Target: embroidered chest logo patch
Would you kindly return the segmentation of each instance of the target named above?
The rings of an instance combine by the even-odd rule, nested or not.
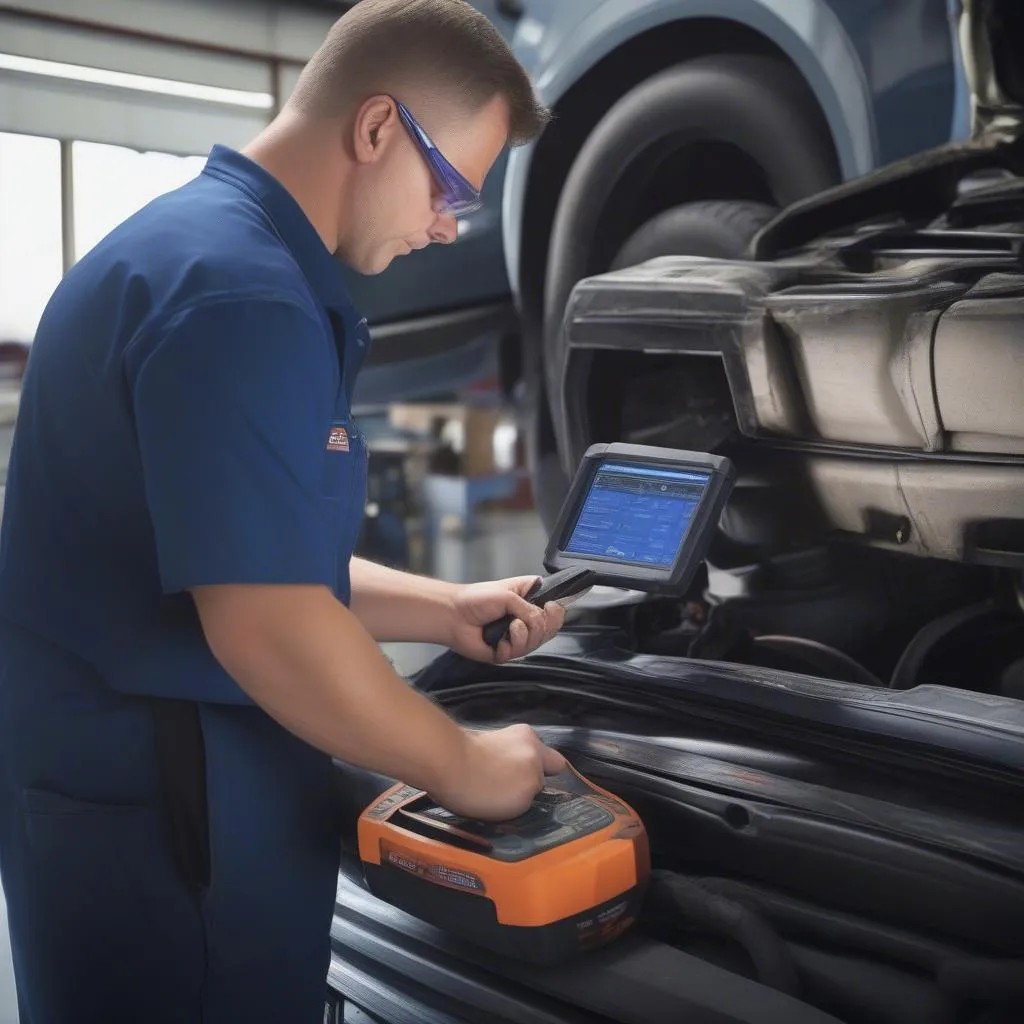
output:
[[[330,431],[326,447],[328,451],[335,451],[350,452],[350,441],[348,432],[346,428],[341,426],[333,426]]]

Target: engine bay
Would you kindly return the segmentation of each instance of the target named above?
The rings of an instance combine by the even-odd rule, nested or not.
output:
[[[649,1024],[665,1021],[921,1022],[1010,1023],[1024,1010],[1024,838],[1018,814],[1024,781],[1020,747],[1024,721],[1015,702],[987,703],[952,691],[916,705],[909,693],[873,706],[868,687],[811,680],[772,671],[730,673],[728,667],[628,654],[606,630],[570,631],[556,651],[499,670],[444,657],[418,681],[440,705],[473,728],[528,721],[582,773],[635,808],[647,827],[654,870],[642,916],[631,932],[608,946],[553,969],[487,953],[369,897],[351,858],[341,880],[334,938],[337,970],[348,970],[388,946],[389,966],[422,985],[427,1008],[435,995],[455,1015],[486,997],[492,1020],[597,1021]]]
[[[812,201],[813,210],[789,212],[756,241],[756,258],[734,261],[681,256],[664,257],[581,281],[572,293],[561,342],[562,454],[568,464],[591,443],[604,437],[719,453],[734,463],[738,480],[707,559],[707,574],[680,605],[647,601],[626,625],[638,649],[778,668],[899,689],[937,683],[1024,698],[1024,251],[1024,186],[1010,149],[929,154],[915,165],[883,169],[878,181],[858,182]],[[792,235],[812,214],[840,224],[807,243]]]

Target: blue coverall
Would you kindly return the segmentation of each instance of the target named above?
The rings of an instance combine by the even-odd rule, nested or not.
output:
[[[297,203],[279,182],[239,152],[216,146],[198,178],[133,215],[69,271],[43,314],[26,373],[9,473],[0,552],[0,865],[8,905],[22,1024],[315,1023],[323,1017],[343,810],[332,759],[295,738],[255,705],[218,664],[208,647],[188,588],[210,584],[319,584],[350,600],[349,566],[365,507],[366,445],[351,416],[352,390],[370,339],[344,288],[340,268]]]

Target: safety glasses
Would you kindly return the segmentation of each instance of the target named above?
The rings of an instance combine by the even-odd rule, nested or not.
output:
[[[440,190],[442,207],[438,212],[455,217],[463,216],[478,210],[482,205],[481,193],[455,169],[441,153],[405,106],[399,101],[395,100],[399,115],[408,132],[427,163]]]

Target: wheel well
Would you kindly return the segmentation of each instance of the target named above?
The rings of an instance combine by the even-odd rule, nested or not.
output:
[[[547,248],[559,195],[576,155],[595,126],[621,96],[647,78],[682,61],[710,54],[756,53],[774,56],[793,67],[787,55],[763,35],[740,23],[722,19],[694,19],[669,23],[638,35],[613,51],[582,76],[554,106],[555,119],[537,142],[525,195],[518,279],[521,310],[525,337],[539,340],[542,325]],[[685,178],[664,175],[657,190],[650,193],[655,202],[664,200],[667,188],[676,193],[685,187],[685,199],[732,198],[771,202],[762,173],[743,153],[722,143],[711,158],[688,165]],[[822,114],[822,125],[828,130]]]

